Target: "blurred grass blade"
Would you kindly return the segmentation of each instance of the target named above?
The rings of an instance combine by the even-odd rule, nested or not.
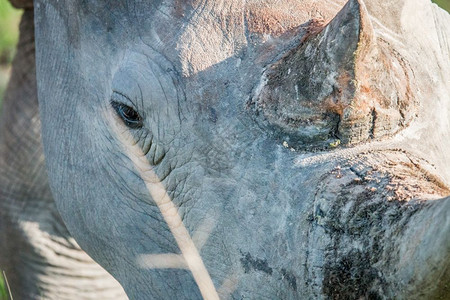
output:
[[[6,275],[5,271],[3,271],[3,277],[5,281],[7,290],[8,290],[10,300],[13,300],[12,292],[11,291]]]

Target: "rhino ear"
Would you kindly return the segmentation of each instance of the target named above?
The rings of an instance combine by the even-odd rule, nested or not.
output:
[[[412,117],[414,109],[410,86],[411,71],[404,59],[386,44],[377,38],[371,23],[369,15],[363,2],[359,0],[350,0],[335,17],[332,21],[320,30],[311,30],[312,34],[304,37],[299,45],[266,69],[252,99],[255,109],[263,114],[268,122],[295,137],[298,147],[326,147],[338,139],[344,144],[356,143],[371,139],[378,138],[395,133],[408,124]]]

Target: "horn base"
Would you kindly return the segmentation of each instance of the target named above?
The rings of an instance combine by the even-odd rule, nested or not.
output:
[[[350,0],[331,22],[320,30],[303,39],[298,46],[272,65],[267,68],[263,75],[261,82],[252,99],[255,108],[272,125],[289,134],[296,143],[298,148],[326,148],[338,140],[343,144],[353,144],[392,135],[408,125],[415,115],[415,105],[410,87],[411,83],[412,73],[407,62],[386,43],[376,37],[364,4],[360,1]]]

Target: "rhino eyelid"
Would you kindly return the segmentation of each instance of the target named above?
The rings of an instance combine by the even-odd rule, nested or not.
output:
[[[143,127],[143,119],[133,106],[128,104],[124,103],[123,99],[116,99],[120,97],[113,96],[110,103],[119,117],[123,121],[125,125],[131,129],[139,129]],[[129,98],[122,94],[114,91],[117,94],[124,98],[131,104],[131,102]]]
[[[128,96],[121,92],[114,90],[113,89],[112,99],[111,103],[113,101],[125,104],[126,105],[135,107],[134,106],[134,104]],[[131,105],[128,105],[129,104]]]

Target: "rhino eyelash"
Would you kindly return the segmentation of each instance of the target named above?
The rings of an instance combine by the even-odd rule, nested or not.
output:
[[[125,125],[131,129],[139,129],[143,127],[143,119],[139,113],[132,107],[117,101],[112,100],[111,105],[114,109],[119,117],[124,123]]]

